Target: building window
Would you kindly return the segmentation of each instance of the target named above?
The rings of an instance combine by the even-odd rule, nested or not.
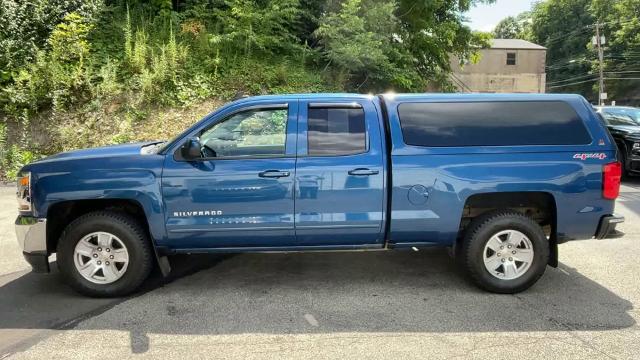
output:
[[[516,53],[514,52],[510,52],[506,54],[508,55],[507,56],[506,65],[516,65]]]

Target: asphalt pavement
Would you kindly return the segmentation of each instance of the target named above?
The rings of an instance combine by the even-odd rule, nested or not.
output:
[[[557,269],[549,268],[543,278],[531,290],[515,295],[495,295],[478,290],[460,274],[445,250],[384,252],[270,254],[182,257],[171,259],[176,273],[168,280],[155,274],[141,292],[131,297],[115,299],[91,299],[76,294],[63,283],[56,271],[48,275],[31,274],[20,253],[12,229],[16,213],[13,187],[0,187],[0,359],[60,358],[107,359],[124,357],[253,359],[258,358],[381,358],[470,358],[517,359],[564,358],[570,359],[601,358],[640,359],[639,305],[640,239],[640,180],[625,182],[616,210],[627,219],[620,229],[627,234],[621,239],[572,242],[560,246],[560,265]]]

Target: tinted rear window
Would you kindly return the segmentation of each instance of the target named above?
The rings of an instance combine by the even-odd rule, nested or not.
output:
[[[582,121],[570,105],[556,101],[537,101],[535,102],[462,102],[440,103],[402,103],[398,108],[403,137],[406,144],[419,146],[438,147],[477,146],[542,145],[571,145],[591,143],[591,138]]]
[[[332,156],[356,154],[366,152],[366,143],[364,109],[360,108],[353,109],[347,108],[309,108],[308,117],[308,131],[307,135],[308,143],[308,154],[311,156]]]

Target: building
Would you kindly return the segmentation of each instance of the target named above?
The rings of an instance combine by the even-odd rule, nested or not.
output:
[[[542,46],[520,39],[494,39],[490,48],[480,50],[480,61],[475,64],[468,63],[461,67],[457,58],[452,57],[451,62],[452,73],[451,79],[460,92],[501,93],[545,93],[546,75],[545,70],[546,48]]]

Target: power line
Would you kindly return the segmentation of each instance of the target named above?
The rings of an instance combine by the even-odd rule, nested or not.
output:
[[[587,77],[592,77],[596,75],[594,74],[584,74],[586,75],[575,76],[577,77],[568,78],[560,80],[554,80],[547,83],[549,85],[565,82],[568,82],[576,80],[583,79]]]
[[[625,19],[621,19],[598,23],[585,25],[567,33],[562,34],[551,38],[549,38],[543,41],[547,46],[555,42],[577,34],[585,33],[598,26],[598,25],[608,25],[612,24],[617,23],[621,25],[627,23],[636,21],[636,18],[629,18]]]
[[[568,84],[558,85],[552,86],[548,86],[549,89],[556,88],[566,87],[570,86],[575,85],[591,82],[599,80],[599,78],[594,78],[592,79],[586,80],[572,83]],[[603,77],[603,80],[640,80],[640,77]]]
[[[608,68],[615,70],[617,68],[621,68],[619,67],[624,66],[624,68],[632,67],[638,65],[640,65],[640,61],[624,61],[624,59],[614,60],[609,59],[606,63],[605,69]],[[546,69],[547,72],[550,73],[562,70],[568,67],[566,67],[565,65],[565,67],[561,67],[549,69]],[[585,68],[587,64],[586,64],[582,67]],[[635,59],[629,59],[632,60],[637,60]],[[637,59],[640,60],[640,57]],[[589,69],[584,69],[587,70]]]
[[[628,18],[626,19],[620,19],[599,23],[602,25],[608,25],[612,24],[617,23],[620,25],[626,24],[627,23],[634,22],[637,20],[634,18]]]
[[[569,59],[571,60],[559,62],[561,61],[554,62],[554,64],[545,66],[546,70],[557,70],[562,69],[568,67],[582,65],[589,63],[593,61],[586,58],[577,58],[571,59],[571,57],[566,57],[560,60],[565,60]],[[610,59],[627,59],[631,60],[640,59],[640,52],[627,52],[623,53],[611,53],[603,57]]]
[[[548,39],[544,40],[544,43],[546,47],[548,47],[554,43],[560,40],[562,40],[568,37],[576,35],[590,31],[590,27],[593,25],[586,25],[582,27],[574,30],[570,32]]]
[[[640,73],[640,70],[629,70],[625,71],[609,71],[604,73],[611,74],[615,74],[632,73]]]
[[[592,79],[586,80],[572,83],[559,85],[552,86],[548,86],[549,89],[562,87],[566,87],[570,86],[575,85],[586,83],[596,81],[598,80],[598,78],[594,78]]]
[[[562,63],[558,65],[550,65],[544,66],[549,70],[556,70],[558,69],[567,67],[581,64],[590,61],[585,58],[582,59],[573,59],[569,61]]]
[[[548,85],[554,85],[561,86],[568,85],[563,83],[584,79],[587,81],[595,80],[597,78],[595,74],[585,74],[579,76],[558,80],[547,82],[547,84],[550,88],[552,87]],[[606,71],[603,73],[607,75],[626,74],[631,74],[640,73],[640,70],[630,70],[626,71]],[[593,77],[592,79],[586,79],[584,78]],[[612,79],[611,77],[606,79]]]

